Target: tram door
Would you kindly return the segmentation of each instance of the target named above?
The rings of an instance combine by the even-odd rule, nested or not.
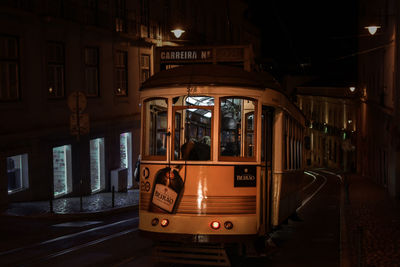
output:
[[[262,165],[266,167],[263,168],[263,175],[264,179],[263,186],[263,209],[262,213],[264,217],[264,230],[267,234],[271,229],[271,218],[272,206],[271,208],[272,198],[271,192],[272,184],[272,159],[273,155],[272,151],[273,129],[273,123],[274,109],[271,107],[263,106],[262,111],[262,120],[261,157]]]

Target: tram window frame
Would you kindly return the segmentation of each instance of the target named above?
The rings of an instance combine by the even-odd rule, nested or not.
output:
[[[167,159],[168,139],[167,140],[168,126],[169,123],[168,118],[168,109],[169,105],[168,98],[162,97],[154,97],[152,98],[148,98],[143,101],[143,130],[142,134],[143,136],[142,145],[143,149],[142,154],[142,158],[146,160],[155,160],[162,161]],[[166,120],[165,124],[164,132],[157,130],[157,125],[155,131],[152,135],[155,139],[155,143],[150,141],[150,133],[153,129],[148,129],[149,126],[151,127],[152,123],[149,125],[147,125],[147,118],[148,114],[147,110],[148,108],[147,103],[157,100],[165,101],[166,107],[161,108],[157,111],[165,115]],[[165,149],[165,153],[160,155],[156,153],[150,153],[157,150],[157,135],[159,133],[164,133],[164,146],[161,146]],[[150,146],[155,146],[156,146],[153,150]]]
[[[238,161],[247,162],[256,161],[257,149],[257,134],[258,112],[258,100],[253,98],[238,96],[225,96],[219,98],[219,110],[218,145],[218,161]],[[222,146],[221,141],[223,132],[222,121],[222,116],[224,115],[222,111],[222,102],[227,99],[239,99],[245,101],[245,100],[253,102],[254,110],[252,110],[240,115],[244,122],[240,120],[240,128],[235,131],[239,131],[238,138],[240,145],[239,152],[239,156],[222,155]],[[253,141],[254,147],[253,151],[252,156],[248,156],[246,146],[247,142],[248,127],[247,116],[249,113],[253,113]]]
[[[283,123],[283,149],[284,153],[283,158],[283,170],[292,170],[292,171],[301,169],[303,166],[302,159],[303,161],[302,148],[303,144],[302,139],[303,133],[303,129],[300,123],[288,114],[284,114]]]
[[[177,161],[181,160],[192,161],[213,161],[213,143],[214,121],[214,113],[215,99],[213,96],[203,95],[183,96],[185,95],[176,97],[173,101],[172,114],[173,119],[172,124],[173,133],[172,134],[173,142],[171,142],[171,155],[172,159]],[[209,123],[210,127],[202,127],[199,122],[193,121],[188,122],[183,114],[184,110],[190,113],[192,109],[197,109],[208,110],[211,114]],[[202,158],[203,154],[199,153],[193,153],[195,150],[190,153],[188,152],[186,159],[182,154],[182,146],[188,143],[191,143],[201,151],[205,144],[209,146],[209,157]],[[208,98],[207,102],[212,98],[212,105],[194,105],[197,103],[191,103],[187,100],[190,96],[194,100],[197,98]],[[182,125],[177,127],[176,122],[177,118],[179,118],[179,123]],[[179,130],[178,141],[176,138],[177,130]],[[182,103],[179,103],[179,98],[182,98]],[[178,146],[178,150],[176,152],[176,146]],[[198,103],[202,103],[201,99]],[[209,136],[209,140],[205,138]]]

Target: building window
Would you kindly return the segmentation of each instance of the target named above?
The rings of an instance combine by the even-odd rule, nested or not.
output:
[[[140,61],[140,74],[141,72],[140,81],[141,83],[145,82],[150,76],[150,55],[146,54],[141,54]]]
[[[59,197],[72,192],[72,173],[71,150],[71,145],[63,145],[65,146],[53,147],[53,173],[54,193],[54,197]]]
[[[28,169],[28,154],[22,154],[20,155],[13,156],[11,157],[7,157],[7,166],[8,188],[8,194],[10,194],[29,188]]]
[[[57,98],[64,97],[64,80],[65,74],[64,76],[65,67],[64,46],[63,44],[54,42],[49,42],[47,45],[47,82],[48,96],[52,98]]]
[[[127,168],[128,170],[128,188],[129,188],[133,185],[132,178],[132,136],[131,132],[127,132],[120,134],[120,167],[123,168]]]
[[[115,94],[121,96],[126,96],[127,94],[127,82],[128,84],[127,77],[128,70],[127,61],[127,52],[123,51],[117,51],[115,57],[115,77],[116,79]]]
[[[99,192],[105,188],[105,176],[104,153],[104,138],[99,138],[90,140],[90,169],[91,185],[91,189],[92,193]]]
[[[99,49],[96,47],[86,47],[85,50],[85,83],[86,95],[89,97],[95,97],[99,96]]]
[[[86,23],[90,25],[97,25],[98,23],[98,15],[99,11],[98,6],[98,0],[86,0],[85,3],[85,13]]]
[[[19,91],[19,55],[18,40],[16,37],[6,36],[0,36],[0,101],[9,101],[18,100],[20,96]]]
[[[126,1],[124,0],[116,0],[115,3],[115,28],[116,32],[126,32]]]

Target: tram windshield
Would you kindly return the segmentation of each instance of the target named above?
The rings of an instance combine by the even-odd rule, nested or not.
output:
[[[174,139],[173,144],[173,156],[175,160],[211,160],[212,128],[212,124],[214,101],[214,97],[204,96],[181,96],[173,99],[174,106],[173,108],[174,128],[173,135]]]
[[[256,107],[257,105],[255,100],[236,97],[229,97],[225,98],[221,98],[220,105],[220,156],[223,160],[224,157],[229,160],[240,160],[239,157],[244,160],[255,157],[255,121]]]

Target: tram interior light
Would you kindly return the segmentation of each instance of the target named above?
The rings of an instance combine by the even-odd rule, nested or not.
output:
[[[213,117],[212,116],[211,112],[208,112],[206,113],[202,116],[209,118]]]
[[[168,219],[162,219],[161,222],[161,226],[164,227],[168,226],[169,224],[169,223]]]
[[[186,100],[186,102],[193,105],[197,103],[199,101],[197,100],[193,97],[187,97]]]
[[[220,223],[217,221],[213,221],[211,224],[211,228],[215,230],[219,229],[220,227]]]

